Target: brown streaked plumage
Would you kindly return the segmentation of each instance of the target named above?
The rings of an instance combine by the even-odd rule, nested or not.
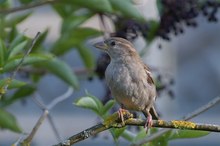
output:
[[[128,41],[122,38],[114,37],[108,39],[103,42],[96,43],[94,46],[108,53],[111,59],[111,61],[106,70],[105,75],[106,82],[109,87],[113,97],[117,100],[116,101],[122,105],[122,107],[129,110],[142,111],[147,118],[147,127],[150,127],[152,123],[152,119],[151,114],[152,114],[154,119],[158,118],[157,114],[154,108],[154,104],[156,97],[156,89],[148,67],[143,63],[141,59],[133,45]],[[120,116],[121,114],[121,110],[119,110]],[[123,116],[120,117],[123,118]]]

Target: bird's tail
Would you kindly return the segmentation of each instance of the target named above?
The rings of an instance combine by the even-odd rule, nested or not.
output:
[[[153,119],[158,120],[159,118],[159,117],[153,105],[150,109],[150,113],[151,113]]]

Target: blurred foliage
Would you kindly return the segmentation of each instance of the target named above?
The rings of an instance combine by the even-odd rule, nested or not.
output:
[[[102,35],[102,32],[93,28],[85,27],[81,27],[82,24],[95,15],[102,13],[110,15],[119,15],[128,18],[132,18],[143,21],[144,19],[137,9],[133,5],[131,1],[123,0],[119,2],[114,0],[102,1],[104,0],[89,0],[59,1],[49,4],[53,9],[51,10],[59,15],[62,20],[60,28],[60,37],[50,45],[45,46],[45,40],[51,28],[49,28],[42,32],[30,54],[26,57],[24,59],[22,66],[16,76],[26,73],[26,78],[24,82],[20,76],[20,80],[12,79],[10,75],[17,69],[18,65],[23,58],[25,53],[30,47],[32,39],[27,36],[24,32],[19,32],[17,26],[33,15],[33,11],[27,11],[20,13],[10,13],[10,11],[14,6],[14,2],[5,0],[0,0],[0,96],[1,94],[0,105],[1,110],[0,115],[0,127],[3,129],[8,129],[16,132],[20,132],[22,131],[15,119],[14,115],[8,113],[6,108],[15,102],[23,100],[33,94],[37,90],[37,85],[42,77],[49,73],[52,74],[74,88],[79,90],[79,83],[77,75],[74,73],[74,69],[64,61],[59,58],[68,53],[73,49],[77,51],[84,64],[86,69],[94,70],[96,65],[94,56],[90,48],[86,44],[87,40]],[[15,6],[22,7],[39,3],[42,1],[26,0],[19,0],[20,3]],[[100,116],[104,116],[109,109],[113,105],[113,101],[109,101],[105,106],[101,103],[96,106],[100,106],[104,109],[103,113],[99,113]],[[8,10],[8,13],[3,13]],[[88,102],[91,102],[88,97]]]
[[[103,15],[112,20],[115,29],[115,36],[126,38],[132,41],[139,36],[143,37],[146,43],[150,44],[158,36],[166,40],[170,40],[168,34],[173,31],[176,32],[176,24],[183,20],[189,22],[193,17],[184,17],[180,19],[174,14],[181,14],[182,17],[187,12],[183,8],[191,9],[189,4],[191,0],[179,1],[174,1],[158,0],[156,1],[161,20],[146,20],[137,9],[131,0],[54,0],[50,1],[30,0],[18,0],[16,6],[25,12],[14,13],[15,3],[11,0],[0,0],[0,128],[10,130],[16,132],[22,132],[22,131],[13,114],[8,112],[7,109],[13,103],[23,100],[31,95],[38,90],[37,86],[40,80],[47,74],[52,74],[68,85],[76,89],[80,89],[79,78],[71,66],[60,58],[74,49],[78,53],[84,65],[86,70],[92,71],[91,75],[98,75],[102,80],[105,69],[110,60],[106,56],[101,58],[103,60],[100,64],[100,60],[96,61],[91,50],[86,43],[90,39],[103,35],[103,32],[89,27],[82,27],[82,24],[94,16],[99,16],[100,21]],[[60,16],[61,20],[60,32],[60,36],[49,45],[45,45],[45,41],[51,28],[49,28],[42,32],[30,54],[24,58],[25,53],[30,47],[32,39],[25,34],[25,32],[20,32],[17,28],[18,25],[24,22],[34,14],[28,6],[32,5],[41,6],[42,3],[49,4],[53,12]],[[87,94],[86,97],[79,98],[75,103],[77,106],[89,109],[96,113],[100,118],[104,119],[110,114],[110,110],[115,104],[115,100],[109,100],[104,103],[94,96]],[[161,145],[166,146],[170,140],[182,138],[192,138],[204,136],[208,134],[204,132],[188,131],[179,130],[167,133],[153,142],[146,145]],[[139,132],[135,134],[124,128],[122,129],[111,129],[110,131],[116,143],[121,136],[133,144],[138,140],[142,139],[147,136],[142,128]],[[20,79],[13,79],[9,77],[17,69],[18,65],[23,58],[25,59],[22,66],[16,76],[20,75]],[[203,4],[211,8],[217,5],[211,4],[207,5],[203,0],[196,11],[203,10]],[[165,85],[160,83],[160,79],[158,79],[158,88],[165,89]],[[158,132],[156,128],[151,128],[150,133]],[[22,74],[26,75],[25,81],[22,80]],[[211,20],[215,19],[213,11]],[[184,6],[182,9],[179,9],[179,5]],[[173,13],[173,10],[182,12]],[[192,7],[193,11],[196,8]]]

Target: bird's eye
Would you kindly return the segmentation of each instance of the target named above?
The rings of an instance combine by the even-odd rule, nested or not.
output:
[[[115,41],[111,41],[110,44],[110,45],[114,47],[116,45]]]

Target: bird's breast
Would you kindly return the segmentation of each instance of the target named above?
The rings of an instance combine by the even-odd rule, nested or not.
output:
[[[121,63],[115,63],[115,64],[111,62],[107,68],[105,74],[106,82],[109,87],[114,98],[121,104],[126,108],[132,110],[141,110],[146,107],[149,101],[149,92],[147,88],[146,86],[145,88],[145,79],[140,78],[139,72],[140,74],[142,70],[138,68],[132,68],[130,63],[129,65]]]

